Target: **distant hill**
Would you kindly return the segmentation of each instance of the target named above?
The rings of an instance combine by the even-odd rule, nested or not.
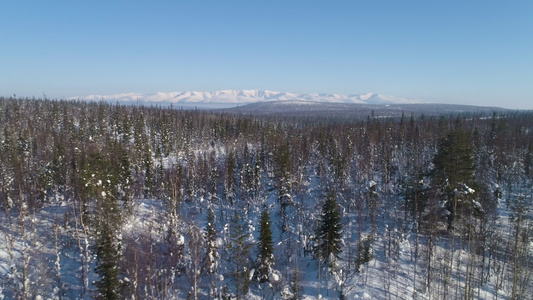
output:
[[[131,104],[150,106],[155,105],[164,107],[171,106],[184,109],[194,109],[223,110],[227,112],[259,115],[280,114],[289,116],[306,115],[331,118],[331,117],[344,118],[373,116],[378,117],[397,117],[403,115],[430,115],[468,113],[484,114],[491,115],[494,111],[501,112],[509,111],[503,108],[462,105],[423,103],[423,101],[384,95],[375,93],[357,94],[326,94],[281,92],[253,89],[255,90],[223,90],[212,92],[202,92],[194,91],[146,94],[136,93],[127,93],[107,95],[91,95],[84,97],[78,97],[72,98],[93,101],[105,101],[110,103]]]
[[[186,106],[192,106],[200,108],[224,108],[240,106],[253,103],[287,101],[296,101],[299,103],[302,101],[326,103],[365,104],[419,104],[423,101],[372,93],[360,94],[331,94],[278,92],[265,90],[222,90],[213,92],[201,92],[193,91],[164,93],[160,92],[151,94],[131,93],[127,93],[108,95],[91,95],[84,97],[73,97],[76,99],[81,99],[95,101],[120,102],[137,103],[147,105],[155,104],[163,106],[171,105]]]
[[[364,117],[368,116],[383,117],[399,117],[403,114],[408,116],[412,114],[417,115],[423,114],[430,115],[469,113],[490,115],[494,112],[505,112],[510,110],[496,107],[487,107],[463,105],[441,104],[432,104],[428,103],[416,104],[366,104],[344,103],[330,103],[306,101],[296,101],[276,101],[255,103],[233,108],[223,110],[227,112],[258,115],[301,115],[327,117]]]

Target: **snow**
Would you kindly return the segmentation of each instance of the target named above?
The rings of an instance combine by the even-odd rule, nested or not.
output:
[[[386,231],[390,229],[398,245],[398,256],[394,259],[393,263],[385,257],[383,247],[385,233],[381,232],[370,250],[373,251],[373,259],[361,267],[361,273],[345,274],[346,262],[340,259],[339,264],[343,268],[332,274],[329,288],[325,288],[323,283],[318,282],[318,262],[310,256],[300,257],[301,299],[331,299],[337,295],[336,291],[342,286],[346,287],[346,299],[381,299],[386,298],[385,284],[390,284],[390,294],[395,296],[399,299],[430,299],[430,294],[425,294],[413,286],[412,278],[417,276],[413,270],[413,256],[415,243],[425,244],[425,240],[421,236],[416,239],[413,230],[402,231],[394,224],[383,224],[382,230]],[[162,202],[155,199],[137,199],[134,216],[128,220],[124,228],[124,232],[134,233],[142,229],[150,228],[150,224],[155,224],[164,210]],[[78,260],[84,255],[67,250],[60,254],[61,272],[65,278],[71,276],[70,283],[72,288],[80,284],[75,275],[81,271]],[[274,287],[279,285],[276,299],[289,299],[293,295],[289,285],[285,285],[286,280],[284,268],[289,268],[292,261],[287,260],[286,265],[280,263],[275,267],[283,271],[273,270],[269,273],[270,284]],[[34,223],[44,224],[45,219],[51,221],[71,209],[63,203],[54,203],[43,210],[43,215],[32,217]],[[282,262],[286,259],[281,250],[288,244],[278,238],[282,235],[277,229],[281,221],[279,214],[273,212],[271,222],[274,229],[274,237],[278,242],[278,249],[275,254],[277,262]],[[9,257],[8,253],[3,246],[0,252],[0,274],[7,277],[12,276],[11,270],[17,269],[16,265],[8,264]],[[320,191],[318,180],[312,175],[309,179],[306,187],[309,193],[301,199],[293,196],[295,203],[314,200],[313,190]],[[502,232],[508,232],[511,217],[505,206],[501,205],[498,213],[500,217],[499,222]],[[257,229],[254,225],[257,221],[260,209],[250,212],[248,226],[250,239],[255,242],[257,235]],[[229,233],[229,224],[220,220],[217,227],[222,233],[214,242],[221,250],[224,246],[223,234],[225,229]],[[436,261],[444,261],[445,255],[449,250],[445,243],[441,243],[435,250]],[[459,249],[453,253],[462,263],[462,269],[466,265],[465,261],[468,255],[464,250]],[[273,192],[265,196],[268,203],[275,210],[277,206],[277,194]],[[205,214],[199,214],[190,217],[190,221],[200,224],[205,220]],[[485,298],[494,294],[493,286],[488,284],[485,291],[481,291],[481,296]],[[221,286],[232,279],[219,273],[216,277]],[[260,299],[258,288],[252,288],[248,299]],[[182,234],[178,234],[177,245],[187,245],[186,237]],[[288,228],[288,232],[301,232],[304,226],[298,226],[294,228]],[[366,186],[379,187],[379,183],[375,181],[368,181]],[[51,245],[43,245],[43,247],[52,253],[53,249]],[[363,232],[361,238],[366,239],[369,235]],[[508,292],[500,291],[499,296],[505,296]],[[19,239],[16,246],[20,249],[22,244]],[[251,270],[248,276],[253,277],[255,270]],[[94,269],[94,258],[89,268]],[[221,261],[221,268],[226,267],[225,262]],[[0,289],[0,300],[3,293]],[[88,282],[94,282],[94,277]],[[354,247],[353,243],[347,247]],[[474,205],[478,205],[477,200]],[[354,212],[344,212],[349,214]],[[533,243],[528,246],[533,247]],[[310,214],[307,218],[311,219]]]
[[[247,279],[251,281],[256,271],[255,269],[252,269],[249,274],[249,279]]]
[[[269,279],[273,282],[278,282],[280,279],[281,275],[278,271],[274,271],[269,274]]]
[[[382,202],[377,209],[377,228],[375,233],[369,230],[369,217],[364,211],[361,216],[361,232],[356,230],[358,213],[344,205],[342,209],[343,218],[349,221],[344,231],[344,252],[331,272],[309,254],[295,255],[291,252],[299,252],[313,242],[313,234],[305,235],[305,231],[311,231],[319,215],[324,188],[314,168],[306,168],[300,194],[283,194],[292,203],[286,210],[288,225],[282,231],[279,226],[285,221],[280,215],[276,183],[269,175],[269,170],[264,170],[261,184],[266,188],[256,202],[248,203],[249,207],[238,205],[232,208],[222,200],[205,197],[200,193],[182,205],[180,215],[171,221],[162,217],[166,212],[165,203],[159,199],[133,199],[132,216],[128,217],[122,229],[123,236],[137,241],[141,240],[141,233],[155,238],[144,243],[150,247],[164,242],[165,236],[161,233],[171,228],[176,228],[176,245],[185,247],[185,260],[190,261],[192,255],[189,250],[190,235],[185,234],[191,223],[205,229],[207,207],[213,206],[216,213],[214,224],[218,234],[213,243],[220,250],[221,258],[228,247],[227,238],[231,229],[228,220],[235,212],[242,213],[247,225],[249,245],[255,246],[258,237],[257,226],[262,204],[270,208],[273,237],[276,247],[274,255],[276,264],[269,274],[270,282],[261,288],[254,282],[246,299],[264,299],[258,294],[267,289],[276,292],[270,299],[288,299],[292,297],[290,282],[297,266],[301,286],[300,299],[334,299],[340,289],[344,289],[346,299],[434,299],[431,289],[425,292],[421,286],[423,270],[413,270],[414,265],[421,269],[421,261],[415,262],[414,257],[419,245],[427,245],[427,236],[418,232],[417,224],[404,219],[400,199],[392,195],[390,202]],[[15,252],[9,253],[6,231],[7,222],[5,214],[0,217],[0,245],[0,278],[13,279],[15,273],[20,271],[21,251],[28,249],[29,245],[39,248],[38,254],[46,258],[49,265],[55,265],[70,291],[78,291],[83,283],[91,290],[95,275],[81,280],[78,275],[85,269],[79,262],[84,258],[83,245],[93,245],[90,235],[82,235],[78,240],[70,241],[74,246],[62,248],[55,258],[51,226],[72,211],[72,206],[65,201],[63,195],[54,195],[54,201],[47,202],[39,212],[28,217],[35,233],[46,237],[42,242],[22,239],[20,234],[13,234]],[[434,264],[447,267],[447,255],[453,255],[458,266],[452,268],[451,284],[457,284],[466,270],[469,252],[449,242],[454,233],[444,233],[436,238],[434,253]],[[348,264],[348,251],[356,249],[358,241],[372,240],[368,249],[372,258],[360,266],[360,271],[355,273],[353,265]],[[504,236],[512,231],[512,215],[508,206],[511,201],[498,205],[495,236]],[[213,280],[217,286],[231,285],[233,279],[228,269],[229,262],[209,253],[209,260],[215,261],[215,273]],[[251,90],[239,91],[220,91],[220,95],[242,99],[258,97],[282,97],[287,99],[297,94],[286,93],[280,96],[275,92]],[[488,278],[488,282],[479,293],[480,298],[490,298],[494,295],[505,298],[510,295],[507,287],[502,291],[496,291],[493,278]],[[379,193],[384,184],[378,179],[373,180],[363,179],[353,190],[367,192],[372,187],[372,192]],[[186,275],[180,275],[177,295],[182,299],[187,295],[179,292],[190,290],[190,282]],[[173,165],[184,157],[185,153],[175,153],[161,162],[165,168]],[[88,256],[86,269],[92,272],[97,257]],[[529,198],[528,193],[506,194],[502,198]],[[187,97],[198,99],[208,96],[203,93],[190,92]],[[394,254],[386,254],[387,242],[395,247]],[[345,99],[338,95],[315,95],[316,97]],[[193,150],[195,154],[214,149],[199,147]],[[225,155],[226,148],[216,149],[218,158]],[[366,94],[360,97],[365,100],[372,99],[375,94]],[[4,288],[0,285],[0,299],[6,298]],[[475,193],[473,189],[465,185],[464,193]],[[49,300],[51,293],[35,296]],[[66,298],[79,298],[74,292],[69,293]],[[129,275],[123,281],[132,282],[136,279]],[[481,208],[481,202],[473,201],[474,207]],[[249,279],[253,278],[256,269],[249,271]],[[528,246],[533,252],[533,242],[529,242]],[[250,256],[254,256],[256,250],[252,248]],[[253,149],[254,145],[248,142],[248,148]],[[303,209],[303,214],[299,215],[297,209]],[[364,199],[355,194],[356,200]],[[56,287],[52,293],[59,294]],[[105,197],[107,192],[102,191],[101,195]],[[380,178],[379,174],[369,178]],[[69,234],[62,232],[65,239]],[[339,198],[339,201],[353,201]],[[162,94],[157,97],[168,97]],[[379,200],[387,201],[385,197]]]
[[[185,243],[185,239],[183,235],[179,235],[178,239],[176,243],[178,245],[184,245]]]
[[[423,101],[396,97],[373,93],[357,94],[328,94],[306,93],[281,92],[253,89],[255,90],[222,90],[211,92],[188,91],[182,92],[169,92],[167,93],[159,92],[151,94],[131,93],[125,93],[105,95],[92,95],[81,97],[72,97],[72,99],[83,99],[93,101],[101,101],[102,99],[109,102],[125,102],[160,103],[193,104],[220,103],[241,105],[245,104],[269,101],[302,101],[336,103],[353,103],[376,104],[416,104],[423,103]]]
[[[475,192],[476,191],[465,184],[464,185],[464,194],[474,194]]]

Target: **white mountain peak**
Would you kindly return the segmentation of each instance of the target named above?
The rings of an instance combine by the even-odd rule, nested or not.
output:
[[[124,93],[108,95],[91,95],[84,97],[76,97],[76,99],[81,99],[97,101],[102,100],[110,102],[132,102],[178,104],[179,105],[201,105],[206,106],[210,104],[230,106],[235,105],[242,105],[251,103],[275,101],[287,101],[300,100],[315,102],[340,103],[382,104],[414,104],[423,103],[422,101],[404,98],[401,98],[374,93],[358,94],[329,94],[307,93],[283,92],[264,90],[250,89],[252,90],[222,90],[211,92],[188,91],[180,92],[159,92],[150,94],[132,93]]]

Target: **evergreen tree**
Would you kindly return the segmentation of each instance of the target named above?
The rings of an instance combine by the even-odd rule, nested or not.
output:
[[[236,165],[236,160],[235,155],[233,151],[231,151],[228,155],[226,169],[226,179],[225,186],[226,198],[229,202],[232,206],[233,205],[236,197],[236,179],[235,175],[237,166]]]
[[[120,289],[118,262],[120,255],[115,241],[114,234],[109,224],[103,222],[101,231],[98,236],[96,243],[96,252],[97,258],[95,272],[99,275],[100,279],[95,284],[97,288],[97,292],[96,299],[106,299],[108,300],[119,299],[119,287]]]
[[[212,296],[216,294],[217,284],[215,276],[218,272],[218,260],[221,258],[218,251],[219,245],[217,241],[216,223],[214,211],[211,207],[208,207],[207,222],[207,226],[204,232],[204,236],[205,244],[207,248],[205,253],[205,257],[203,261],[202,271],[208,274],[210,281],[210,290],[209,294]]]
[[[403,197],[405,201],[405,205],[406,213],[410,213],[414,221],[421,223],[423,213],[427,206],[428,196],[428,188],[424,182],[424,178],[422,175],[415,173],[415,175],[407,178],[401,183],[401,191],[400,193]]]
[[[204,271],[208,274],[212,274],[216,273],[217,263],[217,259],[219,258],[218,249],[218,245],[216,239],[215,217],[213,209],[209,206],[207,217],[207,226],[204,233],[204,237],[206,242],[207,251],[206,252],[206,256],[204,260],[204,267],[203,265]]]
[[[268,281],[269,277],[270,269],[274,262],[274,258],[273,253],[274,252],[271,227],[270,216],[268,209],[269,208],[265,208],[261,214],[259,231],[260,231],[258,246],[258,278],[260,283]]]
[[[246,229],[246,225],[242,220],[239,214],[236,213],[230,225],[230,242],[228,246],[231,269],[231,274],[235,283],[236,295],[236,299],[245,299],[244,296],[248,293],[250,280],[249,276],[250,272],[250,245],[247,240],[248,236],[248,233]]]
[[[342,252],[342,227],[340,215],[335,193],[331,192],[327,197],[325,204],[323,205],[321,221],[317,232],[315,254],[316,258],[325,262],[331,267],[333,267],[334,261],[333,260],[338,258],[340,253]]]
[[[454,190],[461,189],[465,183],[471,185],[475,184],[474,171],[475,171],[474,150],[470,143],[468,134],[460,130],[455,130],[444,139],[439,142],[437,154],[433,158],[434,168],[432,174],[434,184],[438,184],[449,198],[453,197]]]
[[[97,289],[96,294],[98,299],[120,299],[120,287],[119,276],[121,272],[119,264],[121,257],[121,242],[120,233],[122,225],[122,212],[116,196],[117,186],[117,179],[115,166],[111,160],[101,153],[95,152],[88,156],[81,173],[84,184],[84,190],[81,197],[93,201],[95,205],[87,205],[86,209],[94,227],[96,263],[95,272],[99,275],[99,279],[95,284]]]
[[[438,151],[433,160],[434,167],[431,173],[432,182],[432,186],[435,190],[437,195],[444,204],[449,213],[448,218],[448,230],[453,229],[453,224],[457,216],[470,211],[474,208],[472,201],[477,194],[479,187],[474,176],[475,169],[474,150],[470,142],[469,134],[461,130],[457,129],[448,135],[445,139],[441,140],[438,146]]]
[[[291,159],[291,150],[288,144],[282,144],[276,150],[274,158],[275,162],[275,174],[278,181],[279,199],[282,209],[289,204],[286,195],[291,192],[292,187],[291,184],[292,164]]]
[[[196,225],[189,226],[188,239],[188,248],[192,266],[188,269],[192,272],[193,284],[192,288],[194,292],[192,294],[194,299],[197,300],[198,296],[198,280],[200,272],[201,262],[202,257],[201,253],[203,249],[205,241],[200,230]]]
[[[115,165],[114,169],[117,187],[117,198],[121,199],[124,203],[128,206],[133,196],[132,191],[133,182],[131,174],[131,162],[128,153],[123,145],[119,144],[115,144],[113,149],[115,153],[114,164]]]

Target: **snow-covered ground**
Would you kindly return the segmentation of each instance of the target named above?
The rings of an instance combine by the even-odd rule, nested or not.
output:
[[[269,284],[251,284],[247,299],[290,299],[293,295],[294,281],[287,278],[295,276],[297,266],[300,299],[337,299],[341,290],[346,299],[440,299],[444,293],[451,299],[463,298],[465,276],[472,261],[477,264],[481,262],[481,256],[470,256],[463,242],[458,247],[461,237],[445,234],[437,237],[432,258],[433,270],[428,271],[426,263],[428,236],[413,230],[413,224],[406,224],[401,218],[393,217],[393,207],[380,207],[379,224],[375,239],[371,245],[372,258],[357,270],[350,258],[358,240],[353,233],[357,216],[355,212],[345,212],[343,219],[351,223],[345,224],[344,235],[345,245],[336,269],[331,272],[321,265],[319,274],[319,262],[308,253],[303,254],[305,240],[300,236],[302,229],[291,225],[283,233],[277,190],[268,187],[262,197],[241,212],[248,217],[249,244],[255,245],[258,237],[257,225],[261,211],[260,203],[270,206],[274,237],[276,262]],[[96,277],[93,271],[95,258],[91,253],[84,262],[84,245],[92,243],[90,236],[85,234],[80,224],[72,224],[65,221],[77,213],[74,205],[59,197],[41,209],[22,218],[18,215],[9,216],[4,212],[1,216],[0,274],[3,284],[0,290],[0,299],[14,299],[23,292],[24,286],[29,287],[28,294],[40,299],[68,299],[90,298]],[[158,199],[135,199],[131,213],[124,223],[121,236],[126,239],[141,239],[143,235],[151,235],[154,244],[165,238],[164,232],[168,231],[165,202]],[[217,216],[216,226],[220,240],[219,244],[228,243],[230,216],[237,210],[220,201],[208,201],[201,196],[190,202],[184,202],[179,219],[180,234],[176,245],[187,245],[185,228],[191,224],[196,224],[203,230],[206,226],[207,206],[214,208]],[[306,191],[293,197],[293,201],[303,205],[300,212],[294,207],[287,211],[288,218],[311,217],[320,209],[320,195],[322,191],[318,178],[310,176],[305,186]],[[504,299],[510,297],[511,293],[509,282],[495,288],[503,273],[512,272],[509,265],[492,263],[505,269],[495,269],[492,274],[486,276],[486,282],[474,291],[474,299]],[[497,208],[497,216],[494,227],[498,236],[503,240],[511,240],[512,225],[511,214],[505,201],[501,200]],[[190,275],[182,274],[175,281],[172,299],[184,299],[190,290]],[[231,285],[232,278],[220,275],[215,284],[220,294],[222,286]],[[204,285],[199,290],[199,299],[208,299],[208,292]],[[266,174],[263,178],[263,185],[273,187],[275,183]],[[229,268],[223,256],[220,261],[220,272]],[[432,272],[434,281],[426,285],[427,272]],[[27,263],[26,283],[19,282]],[[81,276],[86,266],[88,278]],[[186,250],[186,260],[191,260],[190,253]],[[204,277],[199,280],[205,283],[208,279]],[[218,250],[224,255],[224,246]],[[447,279],[441,274],[448,274]]]

